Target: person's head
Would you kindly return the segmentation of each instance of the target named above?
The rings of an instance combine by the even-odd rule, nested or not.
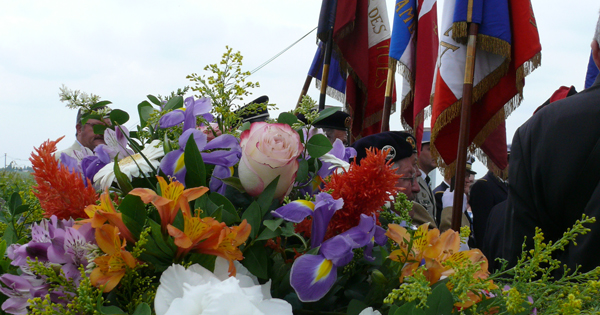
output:
[[[95,134],[93,128],[94,125],[101,124],[109,125],[111,123],[107,118],[103,121],[96,119],[89,119],[83,123],[82,120],[82,114],[81,109],[78,113],[76,121],[76,138],[79,143],[85,147],[89,148],[90,150],[94,150],[95,147],[101,144],[105,144],[104,138],[104,134]]]
[[[430,149],[430,141],[431,133],[430,128],[424,128],[420,154],[418,157],[418,166],[424,173],[428,174],[436,168],[437,168],[437,162],[432,157]]]
[[[597,22],[593,40],[591,44],[592,52],[592,56],[597,67],[600,68],[600,20],[600,16]]]
[[[468,157],[467,166],[466,164],[465,180],[464,193],[468,195],[469,195],[471,186],[475,181],[475,175],[477,174],[472,168],[472,163],[473,165],[475,159],[472,157]]]
[[[349,128],[351,119],[349,114],[344,112],[340,110],[325,118],[313,124],[315,127],[323,129],[325,134],[332,144],[336,139],[340,139],[347,147],[348,143],[348,128]]]
[[[406,195],[409,200],[414,200],[415,196],[420,190],[419,185],[416,178],[420,176],[420,172],[417,165],[416,142],[414,137],[408,133],[399,131],[390,131],[368,136],[360,139],[352,145],[357,150],[356,162],[360,164],[360,160],[366,156],[366,150],[370,148],[376,148],[382,150],[388,150],[388,154],[386,160],[392,162],[397,174],[401,175],[397,182],[397,187],[401,189]]]

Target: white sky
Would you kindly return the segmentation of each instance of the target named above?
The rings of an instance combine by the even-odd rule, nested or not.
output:
[[[134,0],[122,1],[110,0],[64,1],[23,0],[19,1],[3,1],[0,12],[0,153],[6,155],[7,163],[13,161],[20,166],[30,165],[28,159],[32,150],[46,140],[67,136],[58,144],[59,150],[70,146],[74,140],[76,111],[68,109],[58,99],[59,87],[63,84],[70,88],[96,94],[113,102],[112,107],[126,110],[132,117],[132,123],[137,121],[137,104],[146,99],[147,94],[164,95],[191,83],[184,77],[192,73],[203,74],[204,65],[219,62],[227,44],[244,55],[244,70],[252,70],[316,27],[321,2],[316,0],[190,1]],[[533,110],[548,98],[561,85],[574,85],[579,92],[583,88],[592,37],[600,6],[596,0],[581,0],[569,2],[554,0],[532,0],[542,43],[542,66],[526,78],[525,98],[521,105],[507,120],[507,138],[511,139],[516,129],[531,116]],[[283,111],[291,110],[295,105],[315,51],[315,33],[312,34],[248,79],[261,84],[244,103],[265,94]],[[397,112],[391,119],[391,130],[402,130]],[[318,90],[312,85],[309,94],[318,101]],[[486,171],[480,163],[474,167],[482,177]],[[396,1],[387,0],[389,13]],[[442,12],[443,1],[439,0],[438,15]],[[329,104],[340,104],[329,98]]]

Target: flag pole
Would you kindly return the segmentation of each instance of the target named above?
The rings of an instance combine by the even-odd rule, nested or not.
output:
[[[331,4],[333,7],[331,12],[329,29],[327,32],[327,39],[325,49],[324,59],[323,64],[323,71],[321,79],[321,84],[319,104],[319,112],[325,108],[326,92],[328,84],[328,80],[329,68],[332,54],[333,46],[333,33],[335,24],[337,8],[337,0],[333,0]]]
[[[296,108],[299,108],[301,102],[303,98],[307,93],[310,86],[310,84],[312,80],[312,76],[308,75],[307,76],[307,77],[302,88],[301,93],[297,102]]]
[[[455,231],[460,231],[464,194],[464,187],[466,168],[466,159],[469,134],[472,99],[473,82],[475,67],[476,48],[478,28],[479,25],[475,23],[469,23],[468,33],[467,56],[466,58],[461,113],[458,147],[456,165],[455,181],[456,185],[454,192],[452,219],[451,228]]]
[[[390,61],[388,65],[388,71],[385,94],[383,112],[382,117],[381,132],[385,132],[390,130],[389,123],[391,112],[392,99],[393,91],[394,75],[396,68],[396,60],[390,58]]]

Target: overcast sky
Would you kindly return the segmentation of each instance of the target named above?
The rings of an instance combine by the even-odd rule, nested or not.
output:
[[[244,70],[251,71],[316,27],[320,8],[320,1],[257,0],[249,1],[179,1],[135,0],[23,1],[3,1],[0,17],[0,153],[6,155],[7,163],[13,161],[20,166],[30,165],[28,159],[32,150],[46,140],[67,136],[58,144],[59,150],[70,146],[74,142],[76,110],[67,109],[58,96],[60,85],[96,94],[113,102],[112,107],[123,109],[132,115],[132,123],[137,121],[137,104],[144,100],[147,94],[164,95],[191,83],[184,77],[192,73],[204,74],[204,65],[219,62],[227,44],[244,56]],[[579,92],[583,88],[592,37],[600,6],[596,0],[576,0],[565,6],[564,0],[532,0],[542,43],[542,66],[526,78],[525,98],[521,105],[507,120],[507,138],[511,140],[515,130],[530,117],[534,109],[548,98],[561,85],[574,85]],[[267,95],[283,112],[292,109],[295,105],[316,48],[314,32],[284,54],[248,79],[260,82],[260,88],[252,89],[252,96],[240,103],[246,103],[261,95]],[[402,130],[399,114],[391,117],[391,129]],[[318,91],[313,85],[308,94],[318,100]],[[390,13],[395,1],[387,0]],[[439,1],[437,10],[441,15],[443,2]],[[480,164],[475,168],[482,172],[477,177],[486,172]],[[330,98],[330,104],[340,104]]]

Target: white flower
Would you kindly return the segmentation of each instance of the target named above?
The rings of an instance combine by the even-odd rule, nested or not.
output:
[[[369,308],[365,308],[359,315],[381,315],[381,313],[379,311],[375,310],[371,307],[367,307]]]
[[[292,314],[292,306],[287,302],[280,299],[273,299],[270,294],[270,281],[263,285],[259,285],[257,279],[252,275],[240,264],[236,262],[237,276],[233,277],[228,277],[228,262],[218,256],[215,263],[215,274],[195,263],[186,270],[183,266],[174,264],[162,273],[155,299],[155,310],[157,315],[176,315],[225,314],[238,315],[249,314],[253,315],[280,314]]]
[[[126,157],[118,161],[119,167],[122,173],[126,175],[130,180],[134,177],[139,177],[141,173],[146,174],[150,173],[152,171],[152,167],[146,162],[145,156],[152,166],[156,169],[160,165],[160,161],[158,159],[164,156],[164,151],[162,145],[160,145],[160,140],[154,140],[144,148],[141,152]],[[94,177],[95,188],[107,189],[116,179],[114,172],[114,162],[110,162],[98,171]]]

